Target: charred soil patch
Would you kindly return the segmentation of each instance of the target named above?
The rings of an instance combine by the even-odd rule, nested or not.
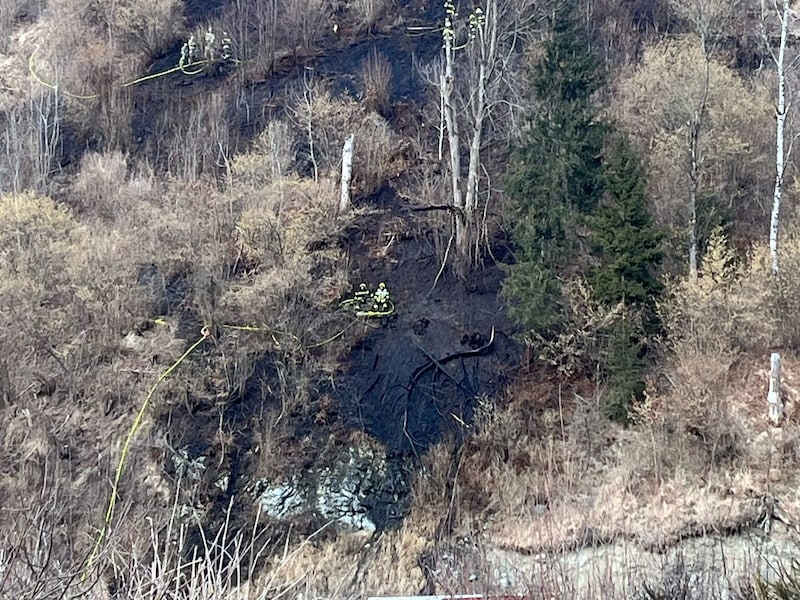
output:
[[[291,485],[307,490],[309,479],[322,480],[322,469],[353,460],[353,453],[380,456],[380,471],[392,474],[390,484],[372,483],[359,503],[379,529],[392,525],[405,515],[412,469],[431,446],[446,438],[460,442],[469,434],[475,405],[480,398],[493,398],[504,389],[519,361],[519,347],[509,338],[510,327],[496,294],[501,275],[496,266],[465,282],[441,273],[432,231],[387,193],[381,197],[382,208],[364,209],[347,235],[329,243],[344,244],[350,256],[353,288],[362,280],[373,286],[385,280],[397,312],[389,318],[363,320],[330,344],[345,344],[334,373],[313,372],[315,348],[306,356],[307,364],[291,372],[307,389],[306,401],[288,407],[276,382],[287,377],[283,359],[263,340],[263,351],[243,384],[234,391],[220,394],[227,386],[216,355],[224,354],[224,331],[218,349],[211,344],[197,361],[206,364],[201,397],[188,395],[183,403],[175,402],[158,420],[171,445],[171,455],[165,458],[164,470],[174,479],[183,481],[180,501],[187,512],[195,511],[207,535],[226,525],[240,530],[252,525],[259,495],[270,485],[279,485],[285,501],[297,504]],[[300,518],[298,532],[319,526],[320,515],[312,505],[289,516]],[[271,430],[274,456],[262,456],[270,450],[261,447],[266,429]],[[326,474],[325,490],[333,485]]]
[[[497,296],[501,275],[499,267],[492,267],[464,281],[440,271],[440,263],[432,237],[434,233],[396,201],[391,194],[383,194],[380,199],[383,208],[352,232],[348,241],[353,270],[361,280],[375,287],[382,280],[391,292],[397,313],[374,326],[350,354],[331,393],[339,400],[348,426],[358,428],[382,441],[392,453],[419,455],[447,435],[462,436],[468,429],[476,399],[482,396],[493,396],[504,387],[519,357],[519,347],[509,338],[510,326]]]

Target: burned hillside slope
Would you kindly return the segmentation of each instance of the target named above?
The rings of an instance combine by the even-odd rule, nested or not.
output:
[[[349,257],[349,278],[353,290],[363,281],[371,288],[384,281],[391,293],[396,312],[389,317],[360,317],[330,305],[331,326],[339,332],[322,344],[311,344],[302,359],[281,356],[269,334],[218,329],[217,349],[208,348],[206,368],[215,371],[211,354],[231,354],[244,337],[262,349],[250,376],[224,399],[191,398],[184,407],[174,403],[160,421],[175,453],[165,456],[164,471],[176,479],[192,465],[200,465],[195,479],[182,495],[210,532],[219,529],[226,521],[246,527],[255,511],[264,513],[279,529],[291,522],[297,531],[309,532],[331,521],[348,529],[379,530],[401,523],[408,511],[408,499],[416,473],[427,450],[442,440],[460,442],[470,433],[474,407],[480,398],[497,398],[513,375],[520,354],[497,293],[501,279],[500,267],[489,267],[463,282],[442,270],[430,221],[418,220],[388,193],[359,207],[347,230],[339,238],[315,240],[313,254],[323,254],[335,244]],[[301,403],[289,400],[290,388],[303,388]],[[325,259],[320,259],[319,270],[324,271]]]

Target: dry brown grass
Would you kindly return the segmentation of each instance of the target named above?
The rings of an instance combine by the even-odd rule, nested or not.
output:
[[[19,28],[17,21],[22,20],[21,17],[25,16],[24,22],[28,22],[35,19],[42,8],[41,4],[37,2],[30,2],[30,0],[3,0],[0,4],[0,31],[4,32],[3,40],[0,43],[0,52],[7,52],[13,44],[10,33]]]
[[[297,48],[306,50],[313,49],[318,41],[328,28],[329,17],[325,0],[287,0],[279,5],[282,9],[278,16],[278,22],[280,26],[281,38],[284,44],[293,50]]]
[[[791,491],[798,483],[798,473],[789,466],[798,456],[797,365],[793,355],[785,355],[784,392],[789,417],[779,430],[767,424],[766,395],[768,358],[762,336],[747,337],[731,326],[730,319],[755,325],[767,296],[755,283],[736,281],[735,287],[694,293],[691,301],[679,298],[678,305],[697,314],[698,325],[680,330],[666,374],[670,386],[652,393],[637,409],[632,427],[622,428],[606,421],[601,410],[602,389],[588,399],[572,392],[561,394],[543,384],[532,387],[521,380],[505,404],[483,403],[477,414],[474,433],[462,458],[454,492],[457,536],[481,530],[485,544],[530,552],[557,550],[613,540],[626,540],[644,549],[672,545],[685,536],[733,530],[755,521],[761,496],[780,497],[781,507],[793,523],[800,517],[800,505]],[[416,491],[422,505],[439,515],[448,510],[439,496],[448,486],[441,478]],[[732,297],[726,308],[712,300],[718,292],[728,297],[738,289],[748,296],[749,308],[736,309],[738,300]],[[761,281],[760,271],[743,267],[740,276]],[[720,344],[735,354],[735,360],[723,361]],[[772,320],[774,336],[781,324]]]
[[[102,153],[89,152],[82,158],[80,170],[73,183],[68,201],[84,219],[97,219],[112,223],[123,229],[129,226],[135,226],[135,216],[141,204],[155,204],[161,189],[152,170],[146,167],[141,168],[137,171],[129,170],[127,156],[117,151]]]
[[[3,402],[0,413],[3,424],[2,463],[16,467],[4,471],[0,487],[6,512],[0,515],[0,529],[13,531],[19,526],[8,519],[18,511],[35,512],[44,493],[54,486],[66,511],[80,505],[94,509],[69,512],[69,518],[59,517],[58,542],[70,550],[71,555],[53,554],[64,573],[74,572],[92,542],[108,492],[106,485],[120,450],[118,446],[131,426],[130,413],[165,367],[180,354],[185,344],[170,327],[157,327],[140,334],[153,317],[163,291],[158,281],[142,279],[142,274],[151,270],[167,278],[217,265],[226,255],[218,249],[223,240],[223,219],[214,213],[216,203],[202,204],[211,194],[186,195],[178,202],[168,186],[162,197],[146,172],[128,175],[122,155],[89,156],[69,196],[82,210],[80,222],[75,213],[45,197],[25,193],[0,199],[0,233],[4,250],[0,259],[0,317],[8,345],[0,360],[3,366]],[[163,483],[153,474],[147,424],[136,439],[122,482],[123,501],[116,514],[135,523],[165,501]],[[52,563],[42,577],[59,579]],[[201,298],[186,298],[201,306]]]
[[[294,179],[271,184],[258,190],[248,186],[234,188],[233,193],[240,201],[242,211],[236,227],[241,260],[250,273],[245,285],[236,286],[222,301],[226,317],[244,323],[269,323],[281,330],[304,305],[312,311],[321,311],[335,304],[342,296],[347,286],[344,257],[334,238],[340,225],[334,217],[336,209],[336,186],[334,181],[327,179],[316,182]],[[322,273],[314,276],[311,269],[320,264]]]
[[[313,160],[319,173],[337,177],[340,171],[342,147],[348,135],[353,134],[355,138],[352,187],[354,195],[370,195],[389,177],[391,160],[399,140],[386,121],[376,113],[368,111],[360,103],[348,98],[335,98],[323,84],[312,84],[303,97],[296,95],[292,111],[294,124],[298,130],[297,138],[307,146],[310,160],[310,146],[313,141]]]
[[[354,17],[359,26],[365,28],[368,32],[372,32],[374,26],[380,19],[386,10],[386,0],[352,0],[349,4],[348,8]]]
[[[364,97],[366,105],[369,109],[383,115],[389,107],[392,73],[391,65],[386,57],[373,48],[362,64],[361,73],[365,88]]]
[[[29,56],[36,52],[32,62],[37,88],[46,89],[57,86],[64,106],[54,117],[59,127],[68,122],[81,141],[89,141],[93,146],[108,149],[127,148],[130,142],[133,107],[130,88],[122,85],[140,77],[151,56],[163,51],[176,41],[175,23],[181,23],[182,4],[176,0],[160,0],[154,3],[132,0],[116,3],[90,2],[77,6],[67,0],[58,0],[49,3],[40,20],[28,30],[19,34],[20,59],[26,66]]]
[[[149,140],[154,146],[154,154],[164,152],[168,174],[187,182],[214,175],[225,176],[229,174],[238,133],[231,127],[228,118],[228,113],[231,102],[230,97],[233,92],[228,88],[222,88],[205,95],[194,97],[188,102],[171,104],[166,114],[161,116],[157,138]]]
[[[495,442],[480,437],[464,467],[459,499],[482,495],[486,499],[482,515],[472,507],[462,505],[461,531],[481,529],[488,545],[535,552],[557,550],[619,539],[630,540],[641,547],[669,546],[684,536],[739,528],[740,524],[752,522],[760,495],[769,493],[781,498],[785,510],[794,520],[800,508],[790,491],[797,483],[797,475],[782,467],[796,452],[796,426],[788,427],[771,442],[758,432],[768,430],[763,414],[740,425],[749,432],[747,453],[736,467],[713,466],[707,459],[707,449],[689,434],[659,430],[656,435],[641,423],[627,431],[612,426],[598,432],[599,441],[592,452],[571,427],[565,440],[553,432],[539,440],[517,427],[502,426],[502,421],[519,423],[519,415],[505,409],[494,418],[500,421],[486,431]],[[546,411],[542,411],[537,427],[548,431]],[[515,440],[498,449],[496,440]],[[764,451],[772,455],[771,462],[763,460]],[[567,421],[574,423],[579,415],[571,414]],[[792,440],[786,456],[786,436]]]
[[[294,594],[301,594],[307,598],[341,598],[364,597],[371,595],[389,595],[401,590],[418,590],[425,584],[417,563],[418,558],[428,542],[411,528],[402,527],[398,530],[387,532],[375,539],[364,533],[326,533],[324,540],[300,540],[288,546],[284,552],[274,557],[268,570],[258,578],[254,588],[266,591],[290,590]]]

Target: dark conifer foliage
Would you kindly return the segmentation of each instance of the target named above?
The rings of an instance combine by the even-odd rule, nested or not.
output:
[[[638,308],[652,308],[663,287],[659,280],[657,271],[663,257],[661,242],[663,235],[654,225],[646,205],[645,178],[641,163],[630,143],[624,137],[616,136],[610,145],[605,162],[605,181],[606,193],[603,201],[590,219],[592,250],[599,260],[599,265],[591,270],[589,278],[597,301],[610,305],[622,301],[627,305]]]
[[[662,259],[661,234],[653,225],[646,206],[645,177],[639,158],[625,137],[612,135],[611,126],[602,120],[593,98],[604,82],[601,64],[592,52],[587,33],[565,4],[554,16],[551,38],[546,42],[543,57],[532,71],[531,90],[539,104],[531,115],[529,133],[509,166],[506,185],[515,221],[514,236],[518,262],[510,268],[503,291],[510,304],[510,313],[527,332],[546,338],[570,327],[568,311],[562,306],[560,278],[579,276],[589,280],[595,302],[612,309],[622,303],[621,318],[599,330],[601,354],[591,358],[599,364],[609,386],[606,406],[611,417],[625,420],[631,402],[643,396],[647,348],[644,340],[659,329],[654,304],[662,288],[657,272]]]
[[[609,142],[604,164],[605,196],[590,220],[592,250],[599,263],[589,271],[589,278],[596,301],[608,306],[623,304],[623,320],[614,324],[609,333],[609,342],[604,362],[609,388],[605,404],[609,417],[625,421],[633,401],[642,399],[645,389],[643,378],[646,369],[647,339],[660,329],[654,305],[663,288],[658,276],[658,270],[663,257],[661,242],[664,235],[654,225],[646,206],[645,177],[639,158],[627,139],[619,134]]]
[[[560,324],[557,277],[567,268],[579,247],[579,235],[585,228],[585,218],[594,209],[602,194],[602,150],[607,130],[592,102],[593,95],[603,84],[601,65],[591,49],[586,32],[565,2],[553,17],[551,38],[546,42],[544,56],[532,73],[531,88],[538,105],[530,116],[530,132],[516,153],[508,172],[506,185],[515,219],[514,239],[517,251],[517,264],[510,269],[504,292],[512,303],[512,313],[525,327],[536,330],[546,330]]]

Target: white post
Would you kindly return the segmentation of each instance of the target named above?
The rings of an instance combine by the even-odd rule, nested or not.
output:
[[[339,208],[339,212],[343,213],[348,211],[350,207],[350,187],[352,176],[352,166],[354,147],[354,134],[350,134],[346,139],[343,147],[342,164],[341,192]]]
[[[771,365],[768,396],[769,418],[773,426],[778,426],[783,418],[784,406],[780,394],[780,353],[771,353]]]

